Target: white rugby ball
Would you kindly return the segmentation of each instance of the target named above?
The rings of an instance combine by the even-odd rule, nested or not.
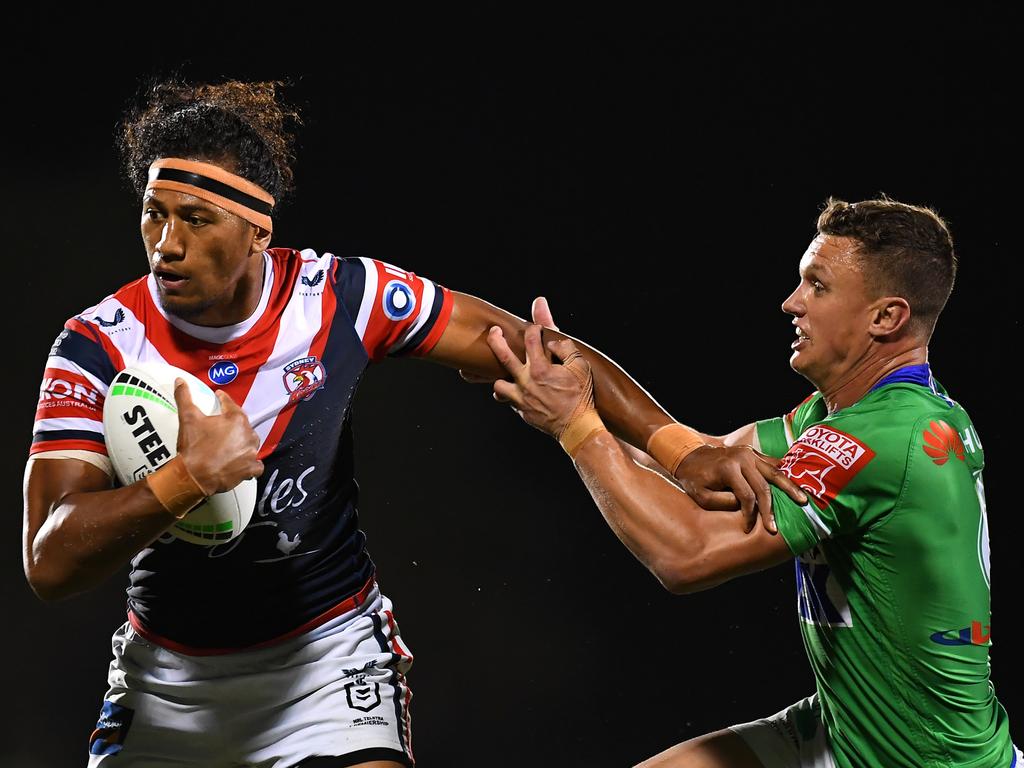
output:
[[[179,427],[177,406],[174,397],[174,380],[179,377],[187,381],[193,402],[206,416],[220,412],[220,404],[211,388],[188,372],[169,364],[151,362],[132,365],[117,373],[111,384],[104,404],[103,419],[107,451],[118,479],[124,486],[136,482],[155,470],[175,455]],[[216,494],[192,510],[169,530],[175,537],[191,543],[208,546],[224,543],[238,536],[251,519],[256,499],[256,480],[250,477],[230,491]]]

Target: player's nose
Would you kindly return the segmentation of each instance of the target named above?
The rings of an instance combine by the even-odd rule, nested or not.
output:
[[[806,310],[800,297],[800,289],[799,286],[782,302],[781,308],[784,313],[799,317]]]
[[[170,260],[183,258],[184,252],[184,245],[179,226],[175,226],[172,221],[168,220],[164,224],[161,230],[160,238],[156,244],[154,257],[161,260]]]

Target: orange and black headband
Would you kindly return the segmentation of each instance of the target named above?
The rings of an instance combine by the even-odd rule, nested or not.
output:
[[[212,203],[268,231],[272,231],[272,215],[275,199],[261,187],[216,165],[177,158],[160,158],[150,165],[147,189],[167,189],[189,194]]]

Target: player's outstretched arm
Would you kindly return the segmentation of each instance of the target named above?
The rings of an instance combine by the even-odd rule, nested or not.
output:
[[[764,526],[774,533],[770,510],[770,483],[777,486],[801,504],[807,502],[804,493],[775,467],[775,462],[750,450],[747,432],[738,431],[732,435],[739,443],[703,435],[706,446],[691,450],[685,458],[669,468],[684,488],[699,504],[708,509],[741,511],[748,529],[753,529],[759,513]],[[475,297],[453,292],[454,304],[451,320],[442,336],[427,358],[461,369],[464,379],[492,381],[508,374],[498,363],[486,341],[489,329],[497,325],[513,351],[522,358],[524,350],[525,321]],[[605,355],[574,339],[577,348],[589,364],[593,374],[596,407],[608,428],[617,436],[640,451],[649,451],[652,434],[675,421],[634,380]],[[532,309],[534,320],[545,326],[544,339],[558,340],[571,338],[556,329],[546,300],[536,299]],[[663,444],[661,453],[671,454],[672,445]],[[694,435],[689,429],[680,429],[683,435]]]
[[[592,405],[590,368],[571,341],[550,342],[549,346],[565,364],[551,364],[541,345],[539,329],[532,325],[526,332],[526,362],[520,361],[497,329],[491,331],[487,340],[513,381],[497,381],[494,385],[495,398],[514,406],[526,422],[556,437],[571,456],[579,473],[612,531],[670,592],[685,593],[708,588],[734,577],[784,562],[793,556],[784,540],[760,528],[748,535],[742,516],[699,508],[687,494],[658,474],[639,465],[627,456],[616,439],[607,431]]]
[[[514,351],[522,357],[524,349],[524,333],[528,322],[480,299],[466,294],[453,292],[454,302],[451,319],[442,336],[426,358],[492,380],[508,375],[494,356],[486,341],[489,328],[498,326]],[[673,422],[671,416],[641,387],[615,363],[598,351],[577,340],[578,347],[591,365],[594,377],[595,398],[599,412],[610,430],[630,444],[642,449],[646,448],[649,437],[659,428]],[[545,340],[570,338],[556,330],[544,329]]]
[[[241,409],[224,392],[218,392],[222,413],[206,417],[193,403],[184,383],[174,388],[179,414],[178,456],[147,479],[112,490],[108,474],[88,462],[70,458],[32,458],[27,464],[24,485],[23,565],[29,584],[43,600],[56,600],[79,594],[102,583],[206,496],[235,487],[241,480],[262,474],[262,464],[257,455],[259,440]]]

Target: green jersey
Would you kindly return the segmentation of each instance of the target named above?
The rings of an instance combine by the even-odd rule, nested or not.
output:
[[[784,459],[780,467],[811,496],[804,508],[773,487],[773,502],[779,531],[796,557],[798,609],[805,647],[815,676],[823,721],[839,768],[896,768],[904,766],[1010,768],[1014,758],[1006,712],[996,698],[989,676],[990,618],[989,545],[982,475],[985,453],[967,413],[934,382],[927,365],[906,367],[887,377],[856,403],[830,415],[819,392],[786,416],[757,423],[762,451]]]

